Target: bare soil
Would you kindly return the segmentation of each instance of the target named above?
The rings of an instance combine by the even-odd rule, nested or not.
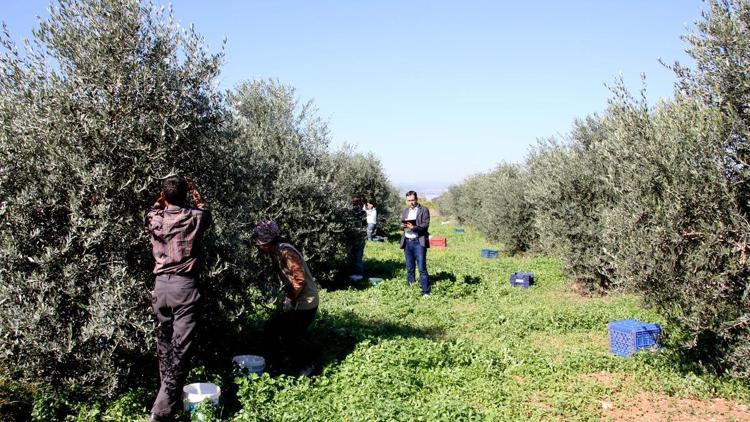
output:
[[[677,398],[657,393],[639,393],[631,403],[625,406],[619,406],[615,404],[608,406],[603,402],[603,411],[602,415],[606,420],[619,421],[719,421],[750,421],[750,410],[747,405],[719,398],[705,400],[690,398]]]

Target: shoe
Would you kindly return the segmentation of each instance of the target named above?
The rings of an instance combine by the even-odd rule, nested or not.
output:
[[[428,293],[423,293],[422,296],[422,298],[425,298],[430,296],[430,294]]]

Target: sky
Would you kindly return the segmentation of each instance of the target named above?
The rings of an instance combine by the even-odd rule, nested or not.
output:
[[[174,0],[175,19],[185,27],[193,23],[212,51],[218,51],[226,37],[225,63],[219,82],[222,89],[231,89],[244,80],[272,78],[296,88],[301,101],[313,100],[331,130],[333,149],[349,143],[362,153],[373,152],[380,160],[391,181],[398,185],[445,186],[461,182],[466,176],[491,170],[500,162],[522,162],[537,139],[567,134],[575,119],[605,110],[610,93],[608,87],[620,76],[633,92],[641,89],[641,74],[645,74],[649,102],[671,97],[675,76],[659,62],[691,64],[682,36],[692,29],[704,6],[701,0],[491,1],[306,1]],[[49,0],[4,0],[0,17],[15,38],[29,37],[38,17],[46,17]]]

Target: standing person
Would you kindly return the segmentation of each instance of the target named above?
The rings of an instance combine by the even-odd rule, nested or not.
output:
[[[359,281],[363,279],[364,275],[364,265],[363,260],[366,238],[366,215],[362,198],[356,195],[352,196],[351,207],[352,220],[354,225],[353,230],[353,236],[348,254],[348,260],[353,272],[349,279],[352,281]]]
[[[291,366],[295,369],[303,368],[300,375],[310,375],[314,369],[314,354],[309,347],[305,349],[301,342],[305,332],[316,316],[319,303],[318,287],[310,270],[302,255],[293,245],[281,241],[278,225],[270,220],[259,223],[255,228],[252,238],[259,251],[269,256],[274,264],[274,269],[282,284],[285,296],[281,311],[272,316],[266,324],[266,346],[273,355],[282,354],[289,358]]]
[[[407,272],[407,280],[410,285],[415,282],[415,263],[419,270],[420,276],[420,284],[423,296],[429,296],[430,288],[426,262],[427,249],[429,248],[429,233],[430,213],[428,208],[421,206],[418,202],[418,197],[416,191],[409,191],[406,195],[406,200],[408,207],[403,210],[401,214],[401,229],[404,230],[400,243],[400,247],[404,250]]]
[[[152,307],[158,320],[157,333],[157,349],[161,384],[150,414],[149,421],[161,421],[170,420],[181,401],[182,387],[189,368],[188,363],[192,352],[197,322],[197,308],[200,297],[195,281],[201,269],[203,258],[201,246],[206,230],[211,225],[211,218],[205,202],[194,184],[180,176],[172,174],[163,179],[160,197],[145,216],[145,228],[149,235],[154,259],[155,286],[152,295]],[[195,208],[188,207],[187,196],[190,192]]]
[[[377,227],[377,208],[376,210],[373,200],[366,201],[366,206],[364,210],[366,214],[367,230],[367,240],[372,241],[375,232]]]

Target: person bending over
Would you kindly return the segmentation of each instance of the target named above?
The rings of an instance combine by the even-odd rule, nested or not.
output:
[[[314,369],[314,357],[313,348],[303,348],[302,340],[307,329],[315,318],[319,303],[318,287],[302,254],[292,244],[281,241],[278,225],[270,220],[259,223],[255,228],[252,238],[259,251],[270,257],[276,274],[281,281],[285,297],[281,309],[270,318],[266,325],[266,345],[271,363],[278,363],[279,358],[286,358],[293,369],[298,370],[303,367],[301,374],[310,375]]]

